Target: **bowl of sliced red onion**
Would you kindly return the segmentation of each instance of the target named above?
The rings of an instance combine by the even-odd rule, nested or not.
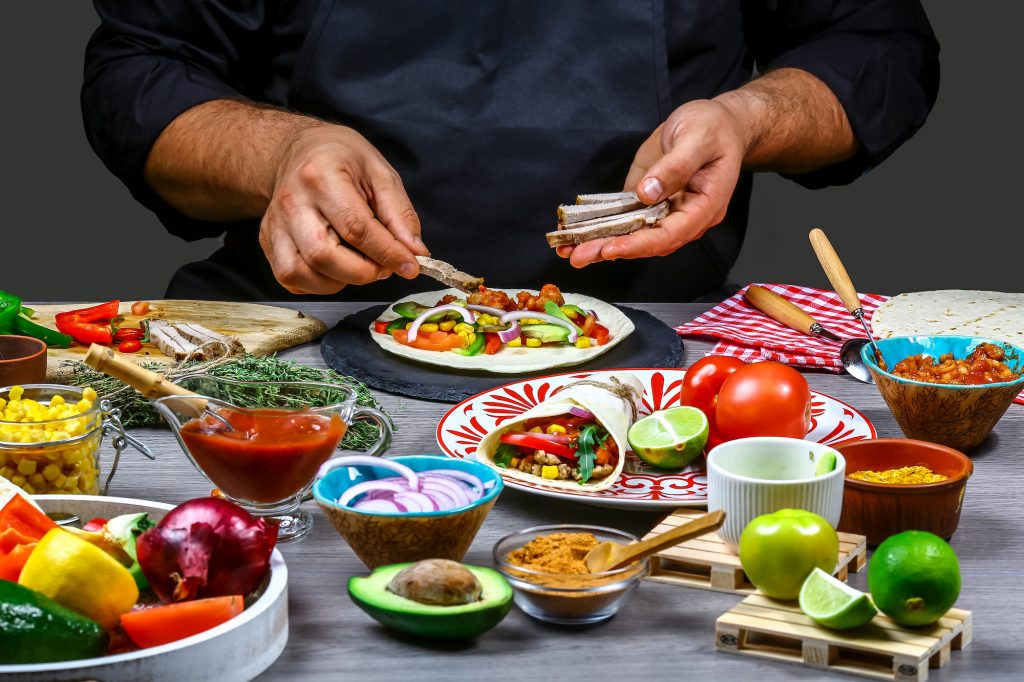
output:
[[[324,465],[313,488],[314,498],[337,530],[361,560],[370,568],[394,563],[413,562],[430,558],[461,560],[503,488],[501,477],[494,469],[478,462],[431,455],[389,457],[339,456]]]

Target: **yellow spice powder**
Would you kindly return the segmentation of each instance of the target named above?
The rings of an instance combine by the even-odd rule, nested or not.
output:
[[[948,480],[947,476],[933,472],[928,467],[922,466],[911,466],[881,471],[873,471],[869,470],[859,471],[849,474],[850,478],[863,481],[883,484],[904,485],[933,483]]]

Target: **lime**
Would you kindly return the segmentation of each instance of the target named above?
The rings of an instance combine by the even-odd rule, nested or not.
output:
[[[898,624],[908,626],[924,626],[934,623],[945,614],[958,598],[962,586],[958,560],[955,553],[947,543],[936,535],[922,531],[906,531],[890,537],[877,547],[870,561],[868,571],[868,586],[875,605]]]
[[[815,462],[815,476],[821,476],[834,471],[837,463],[836,454],[834,451],[829,450],[822,453],[818,456]]]
[[[676,469],[686,466],[702,453],[709,434],[709,424],[706,416],[701,410],[691,406],[677,406],[665,410],[657,411],[633,424],[628,430],[627,439],[632,450],[644,461],[656,467],[667,469]]]
[[[815,568],[804,582],[799,594],[799,605],[805,614],[823,626],[834,629],[841,630],[859,627],[871,621],[878,612],[867,595],[840,581],[819,568]]]

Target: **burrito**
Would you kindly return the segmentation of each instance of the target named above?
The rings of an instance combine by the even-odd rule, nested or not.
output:
[[[628,429],[638,417],[643,391],[642,383],[630,373],[606,378],[591,378],[574,381],[555,393],[547,400],[493,430],[484,437],[477,452],[477,460],[500,470],[504,477],[567,490],[600,490],[611,486],[623,470],[628,444],[626,438]]]

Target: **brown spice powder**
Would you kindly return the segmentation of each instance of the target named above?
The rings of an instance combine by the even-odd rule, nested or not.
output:
[[[522,547],[509,553],[506,560],[512,565],[534,571],[572,575],[588,574],[589,571],[584,561],[586,554],[600,543],[592,533],[554,533],[550,535],[538,536]]]

